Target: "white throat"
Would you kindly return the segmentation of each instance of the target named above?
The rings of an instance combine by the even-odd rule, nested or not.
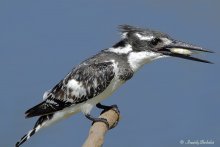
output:
[[[159,53],[157,53],[149,51],[143,51],[141,52],[133,52],[129,53],[128,58],[128,62],[130,65],[133,71],[135,72],[143,66],[143,65],[152,61],[159,58],[166,57],[164,56]]]

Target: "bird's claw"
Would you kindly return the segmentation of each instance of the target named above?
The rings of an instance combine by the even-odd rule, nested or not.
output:
[[[102,118],[98,118],[98,119],[92,122],[92,125],[97,122],[101,122],[105,123],[108,129],[110,129],[110,126],[107,120],[108,119]]]
[[[118,116],[118,118],[114,124],[112,126],[108,127],[109,130],[115,128],[117,125],[119,121],[120,113],[120,112],[117,105],[112,105],[108,107],[110,108],[108,109],[106,109],[101,112],[101,114],[102,114],[109,110],[113,110]]]

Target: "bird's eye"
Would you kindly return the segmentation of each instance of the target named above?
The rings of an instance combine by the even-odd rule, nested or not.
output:
[[[151,40],[151,44],[155,46],[160,42],[161,42],[161,39],[157,38],[155,38]]]

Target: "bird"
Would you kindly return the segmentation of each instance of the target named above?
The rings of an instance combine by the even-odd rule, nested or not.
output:
[[[117,105],[113,105],[109,106],[100,104],[101,102],[113,93],[122,85],[132,78],[135,73],[146,64],[154,60],[167,57],[174,57],[212,64],[212,62],[191,56],[195,54],[204,52],[209,53],[214,53],[214,52],[203,48],[199,46],[194,45],[174,39],[167,34],[162,32],[146,28],[141,28],[125,24],[123,25],[119,25],[118,29],[121,35],[121,39],[110,47],[102,50],[98,53],[87,59],[82,62],[74,68],[56,85],[51,89],[45,92],[43,96],[43,101],[25,112],[25,118],[39,117],[33,128],[14,145],[18,147],[30,138],[30,137],[43,128],[47,127],[63,119],[67,118],[76,113],[81,112],[90,120],[94,122],[100,121],[105,123],[109,127],[107,120],[92,116],[90,113],[93,107],[96,107],[101,109],[108,110],[113,108],[118,113]]]

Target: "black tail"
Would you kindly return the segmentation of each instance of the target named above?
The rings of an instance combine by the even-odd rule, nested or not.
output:
[[[35,125],[32,130],[31,130],[25,135],[21,138],[19,142],[16,143],[15,147],[18,147],[26,141],[33,135],[41,129],[48,120],[52,119],[53,115],[54,114],[48,114],[50,115],[45,115],[40,117],[37,121]]]

